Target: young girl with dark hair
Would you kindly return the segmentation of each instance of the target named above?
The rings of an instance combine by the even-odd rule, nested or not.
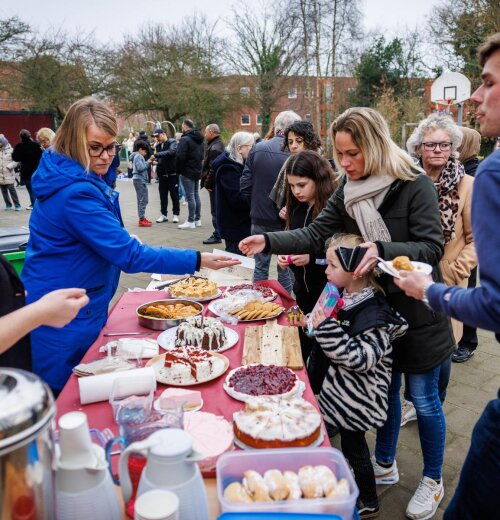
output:
[[[316,152],[305,150],[291,157],[286,163],[285,172],[287,181],[286,194],[286,229],[295,229],[306,227],[313,221],[326,205],[329,198],[336,188],[337,182],[333,171],[328,161]],[[281,267],[290,267],[293,272],[295,280],[293,289],[299,306],[302,312],[306,314],[311,312],[327,281],[325,273],[325,254],[318,257],[311,254],[299,255],[278,255],[278,262]],[[313,356],[315,360],[321,353],[316,341],[299,329],[300,333],[302,354],[306,363],[313,349],[317,350]],[[308,369],[312,387],[316,394],[320,391],[325,369],[318,369],[317,363],[308,363]]]

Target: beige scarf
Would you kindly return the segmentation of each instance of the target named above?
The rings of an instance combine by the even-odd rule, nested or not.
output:
[[[391,237],[386,225],[378,211],[378,209],[389,189],[390,185],[394,182],[394,178],[387,175],[371,175],[365,179],[352,181],[348,177],[344,189],[344,201],[346,210],[350,217],[355,220],[365,241],[373,242],[377,241],[386,242],[391,242]]]

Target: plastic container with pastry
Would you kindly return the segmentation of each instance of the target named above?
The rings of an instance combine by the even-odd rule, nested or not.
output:
[[[303,388],[303,385],[294,372],[290,368],[275,365],[255,364],[238,367],[230,371],[225,380],[223,387],[228,394],[235,399],[242,401],[246,401],[250,398],[256,396],[280,396],[285,397],[298,395]]]
[[[335,513],[345,520],[352,520],[358,489],[344,457],[341,452],[333,448],[294,448],[292,449],[270,449],[255,451],[238,451],[222,454],[217,463],[217,485],[220,507],[222,512],[256,512]]]
[[[276,448],[304,447],[313,445],[322,439],[321,426],[321,415],[312,404],[301,398],[270,396],[264,397],[255,397],[248,399],[243,410],[233,414],[233,429],[236,441],[241,447],[257,449]]]

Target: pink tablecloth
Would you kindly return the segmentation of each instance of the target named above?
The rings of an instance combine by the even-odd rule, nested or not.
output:
[[[103,334],[113,332],[151,331],[139,326],[135,310],[140,304],[162,298],[157,290],[150,292],[135,292],[125,293],[111,311],[106,325],[97,339],[87,352],[82,361],[88,362],[103,356],[98,351],[101,346],[114,338],[104,337]],[[114,433],[118,434],[117,426],[113,419],[111,407],[107,401],[83,406],[80,403],[77,379],[73,374],[57,399],[57,417],[69,411],[82,410],[87,414],[90,427],[99,429],[110,428]],[[234,412],[242,409],[243,403],[228,396],[222,387],[225,376],[195,387],[202,392],[204,405],[202,410],[223,416],[230,421]],[[239,333],[239,340],[236,346],[224,352],[230,363],[228,371],[241,365],[244,337],[245,323],[232,327]],[[287,308],[296,303],[277,281],[267,281],[262,284],[273,288],[278,294],[277,302]],[[306,383],[306,387],[303,397],[310,402],[317,406],[316,400],[309,384],[306,371],[303,369],[296,372],[298,377]],[[282,325],[288,325],[286,315],[282,314],[277,321]],[[157,396],[165,389],[164,385],[158,383]],[[204,315],[212,315],[205,304]],[[329,446],[329,441],[326,435],[323,444]],[[264,320],[253,324],[264,324]],[[160,332],[156,333],[150,337],[156,337]]]

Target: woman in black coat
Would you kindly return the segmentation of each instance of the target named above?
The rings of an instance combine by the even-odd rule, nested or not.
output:
[[[377,256],[389,260],[402,255],[433,265],[434,279],[441,280],[438,264],[443,254],[443,238],[436,188],[421,169],[416,169],[411,158],[392,141],[387,124],[379,113],[369,108],[351,108],[338,117],[332,125],[335,162],[343,179],[340,186],[316,220],[308,228],[252,236],[242,241],[239,246],[245,254],[268,253],[300,253],[322,250],[326,239],[339,232],[361,234],[364,238],[367,251],[354,274],[361,277],[377,265]],[[442,475],[446,429],[445,420],[438,392],[438,380],[441,364],[448,359],[455,347],[450,323],[446,316],[432,311],[423,304],[408,297],[395,285],[389,276],[382,276],[381,281],[389,303],[405,318],[409,325],[408,334],[394,342],[394,364],[389,396],[388,418],[385,425],[378,430],[373,466],[377,483],[394,484],[400,479],[395,459],[401,419],[400,387],[402,374],[408,374],[410,395],[417,411],[420,441],[424,462],[423,477],[406,510],[408,518],[432,518],[444,494]]]
[[[250,234],[250,209],[248,203],[240,194],[240,179],[243,171],[244,163],[254,143],[254,135],[247,132],[237,132],[232,137],[225,151],[213,161],[212,168],[215,173],[215,186],[216,220],[220,236],[225,242],[225,251],[237,254],[242,254],[238,246],[238,242]]]

